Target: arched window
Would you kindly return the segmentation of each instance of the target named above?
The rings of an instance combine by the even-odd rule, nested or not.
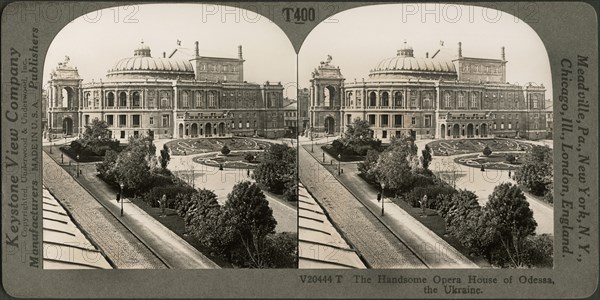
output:
[[[184,108],[188,108],[189,106],[189,93],[186,91],[185,90],[182,94],[182,107]]]
[[[458,95],[458,107],[460,108],[464,108],[465,106],[465,101],[464,96],[465,96],[464,92],[459,92]]]
[[[381,106],[386,107],[390,106],[389,105],[389,93],[387,92],[383,92],[381,98]]]
[[[202,100],[202,92],[198,91],[195,94],[195,107],[198,108],[204,108],[204,104]]]
[[[109,92],[107,95],[107,106],[111,106],[111,107],[115,105],[115,97],[113,92]]]
[[[136,91],[136,92],[133,93],[132,98],[132,102],[134,107],[139,107],[140,105],[140,93]]]
[[[477,108],[478,106],[478,97],[477,92],[472,92],[471,95],[471,108]]]
[[[349,91],[351,92],[348,92],[347,97],[348,101],[347,105],[350,106],[354,106],[354,96],[353,92]]]
[[[89,92],[85,94],[85,102],[87,107],[91,107],[92,105],[90,97],[90,93]]]
[[[127,106],[127,94],[125,92],[121,92],[120,94],[119,92],[119,106],[123,107]]]
[[[539,104],[538,102],[538,98],[537,95],[531,95],[531,99],[532,107],[533,109],[537,109]]]
[[[423,108],[431,108],[431,96],[429,92],[425,92],[423,98]]]
[[[451,97],[450,92],[446,92],[444,95],[444,107],[446,108],[450,108],[451,106]]]
[[[403,105],[403,96],[402,92],[395,92],[394,97],[394,106],[398,107],[402,107]]]
[[[377,97],[375,92],[371,92],[369,95],[369,106],[376,106],[376,99]]]
[[[208,104],[209,108],[215,108],[216,106],[215,93],[213,92],[209,92],[208,97]]]

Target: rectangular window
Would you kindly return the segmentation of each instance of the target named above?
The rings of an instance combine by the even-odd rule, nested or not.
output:
[[[124,127],[126,126],[126,122],[127,116],[125,115],[119,115],[119,127]]]
[[[154,124],[154,117],[149,117],[149,124],[152,125]]]
[[[387,138],[387,132],[388,131],[384,130],[382,132],[382,138],[385,138],[383,139]]]
[[[132,115],[132,126],[135,127],[140,127],[140,115]]]
[[[139,131],[134,131],[134,137],[136,137],[136,139],[139,135]]]
[[[426,115],[424,120],[425,126],[426,127],[431,127],[431,126],[432,121],[431,123],[432,118],[431,120],[432,116],[430,115]]]
[[[394,127],[403,127],[403,116],[401,115],[394,115]]]
[[[375,125],[376,121],[374,120],[376,120],[376,116],[372,114],[370,114],[369,116],[368,114],[369,125]]]
[[[106,117],[106,121],[109,126],[113,126],[114,124],[114,116],[112,115],[107,115]]]
[[[389,126],[389,116],[387,115],[381,115],[381,127],[385,127]]]
[[[169,125],[169,115],[163,115],[162,118],[162,126],[164,127],[168,127]]]
[[[412,117],[411,119],[411,123],[412,125],[416,125],[416,117]]]
[[[125,131],[120,131],[120,138],[123,139],[125,138]]]
[[[85,125],[88,125],[89,123],[89,115],[85,115]]]

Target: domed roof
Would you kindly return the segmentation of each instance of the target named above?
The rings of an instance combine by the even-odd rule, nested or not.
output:
[[[383,59],[372,69],[371,74],[386,74],[411,75],[415,76],[419,74],[435,73],[440,74],[456,74],[454,62],[445,60],[428,58],[415,58],[413,55],[413,48],[404,42],[403,46],[397,51],[397,55],[394,57]]]
[[[394,56],[396,57],[387,58],[379,62],[372,71],[393,71],[397,70],[399,71],[403,70],[416,71],[445,72],[456,72],[454,64],[450,61],[441,60],[425,58],[419,58],[404,56]]]
[[[152,57],[150,55],[151,52],[149,47],[143,43],[134,52],[134,56],[121,59],[114,64],[112,68],[108,72],[108,77],[121,76],[149,77],[166,78],[173,78],[178,76],[183,79],[189,77],[194,77],[194,70],[190,61],[177,59]]]

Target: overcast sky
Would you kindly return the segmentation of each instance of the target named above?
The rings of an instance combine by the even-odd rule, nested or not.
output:
[[[386,4],[357,8],[342,12],[334,16],[326,23],[319,24],[310,34],[302,45],[299,58],[299,81],[301,87],[308,87],[311,73],[328,54],[333,56],[332,64],[340,68],[347,81],[366,79],[370,70],[382,59],[395,56],[397,51],[405,41],[414,48],[414,57],[424,57],[427,51],[430,56],[441,48],[436,58],[451,60],[457,56],[458,42],[462,41],[462,53],[464,57],[500,58],[502,45],[506,48],[507,82],[524,84],[528,82],[543,83],[547,89],[546,97],[551,98],[552,92],[549,60],[544,46],[537,34],[525,23],[506,13],[471,6],[428,4]],[[430,14],[423,14],[426,9]],[[440,41],[445,42],[442,47]]]
[[[69,24],[57,35],[51,45],[45,61],[44,82],[49,79],[49,74],[67,54],[70,58],[70,64],[78,68],[80,76],[87,82],[104,78],[107,72],[119,59],[133,56],[133,52],[139,45],[141,40],[151,48],[151,56],[161,58],[163,52],[171,53],[177,46],[177,40],[182,40],[181,47],[189,48],[192,54],[195,40],[200,42],[200,55],[227,57],[238,57],[238,45],[243,45],[243,56],[246,61],[244,67],[245,80],[262,84],[266,81],[278,82],[294,88],[289,88],[289,96],[295,97],[296,67],[296,57],[292,46],[284,33],[273,23],[267,19],[248,11],[237,9],[229,14],[224,14],[225,10],[214,5],[184,4],[146,4],[133,7],[117,7],[103,10],[80,17]]]

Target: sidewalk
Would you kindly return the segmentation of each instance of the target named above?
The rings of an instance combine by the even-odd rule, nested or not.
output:
[[[117,269],[164,269],[168,267],[119,221],[114,215],[110,213],[88,193],[62,168],[43,151],[43,181],[48,190],[62,205],[65,209],[69,210],[71,216],[78,226],[101,250]],[[97,257],[93,256],[84,258],[94,261]]]
[[[115,196],[117,192],[96,176],[97,172],[95,163],[79,164],[82,172],[79,178],[76,178],[83,187],[89,192],[94,195],[96,199],[124,225],[128,228],[158,256],[171,268],[178,269],[189,269],[220,268],[217,265],[180,237],[174,233],[127,199],[122,199],[124,208],[124,214],[121,218],[120,213],[121,204],[116,202]],[[52,155],[56,161],[60,163],[60,151],[57,146],[53,151]],[[64,161],[67,165],[70,158],[65,156]]]
[[[384,205],[385,216],[380,216],[381,208],[381,203],[376,200],[377,191],[358,176],[357,165],[355,162],[341,163],[341,167],[345,172],[338,177],[337,172],[332,172],[339,182],[356,197],[367,207],[391,230],[409,247],[431,268],[478,268],[478,266],[421,223],[392,202],[386,199]],[[302,148],[305,152],[311,154],[313,159],[323,164],[323,152],[325,155],[325,165],[331,165],[330,160],[334,160],[333,165],[337,165],[337,160],[326,153],[319,147],[315,145],[314,152],[308,151]]]

